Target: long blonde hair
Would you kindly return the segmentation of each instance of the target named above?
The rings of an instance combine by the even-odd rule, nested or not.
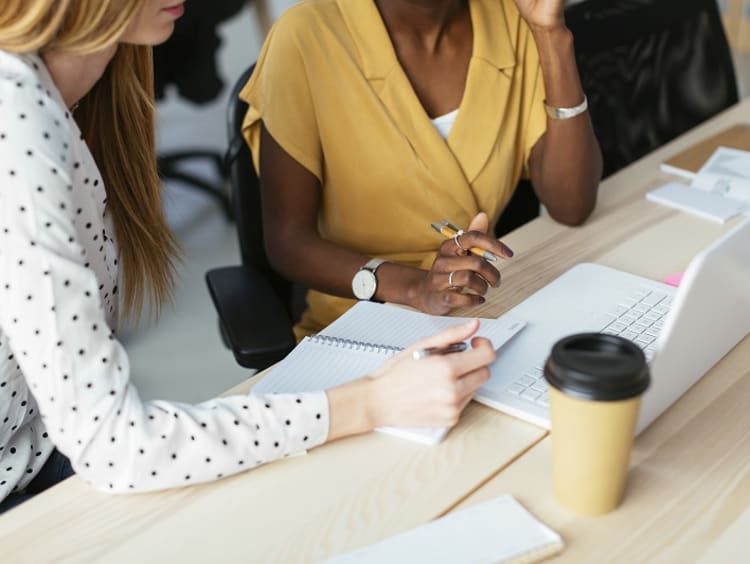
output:
[[[113,219],[119,245],[124,287],[121,297],[125,314],[137,319],[147,296],[157,316],[162,304],[171,299],[177,246],[163,215],[160,181],[157,173],[154,128],[153,64],[150,47],[120,45],[103,76],[81,101],[74,115],[102,175],[107,193],[107,211]],[[143,0],[0,0],[0,49],[18,53],[60,51],[81,54],[96,52],[115,43],[137,12]]]

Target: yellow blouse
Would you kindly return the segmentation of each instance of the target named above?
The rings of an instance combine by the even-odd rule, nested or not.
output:
[[[239,96],[251,105],[242,127],[257,166],[260,136],[260,120],[284,150],[319,179],[323,190],[318,230],[323,238],[358,252],[428,269],[442,240],[430,227],[431,222],[447,219],[464,227],[478,211],[485,211],[494,225],[523,173],[532,147],[545,131],[544,89],[537,50],[531,34],[512,0],[469,0],[474,36],[472,53],[465,90],[456,121],[445,141],[435,129],[399,63],[381,16],[372,0],[307,0],[293,6],[276,22],[261,51],[256,70]],[[322,329],[355,302],[310,290],[307,309],[296,331],[299,336]]]

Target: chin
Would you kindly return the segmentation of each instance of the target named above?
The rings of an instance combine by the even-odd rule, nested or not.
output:
[[[157,45],[163,43],[168,40],[171,36],[174,30],[174,23],[170,23],[165,30],[162,31],[151,45]]]
[[[150,46],[155,46],[163,43],[169,39],[174,30],[174,22],[169,22],[171,23],[161,26],[157,29],[150,30],[146,33],[139,34],[139,37],[134,37],[127,43]]]

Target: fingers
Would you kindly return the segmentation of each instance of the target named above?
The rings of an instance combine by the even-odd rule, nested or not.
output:
[[[489,262],[474,255],[464,255],[462,256],[439,256],[432,265],[432,272],[446,275],[442,281],[444,285],[439,289],[448,288],[448,276],[450,272],[454,272],[453,278],[454,286],[470,287],[482,295],[488,290],[481,282],[497,288],[500,284],[500,272]],[[461,271],[466,271],[460,278],[456,278]],[[472,272],[479,278],[472,279]]]
[[[513,257],[513,251],[506,245],[494,237],[483,232],[475,230],[467,230],[459,239],[460,245],[464,248],[469,248],[476,247],[490,252],[500,258],[506,259]],[[453,247],[456,247],[455,242]]]
[[[468,226],[467,231],[478,231],[483,233],[487,233],[489,226],[489,218],[485,212],[479,212],[471,221]]]
[[[507,245],[495,238],[481,231],[475,230],[467,230],[456,237],[444,240],[439,249],[439,254],[445,256],[463,256],[468,254],[468,249],[473,248],[480,249],[488,252],[500,258],[505,259],[513,257],[514,253]]]
[[[448,274],[446,278],[445,288],[449,290],[463,289],[467,289],[480,296],[486,294],[489,287],[487,280],[480,274],[467,270],[455,270]],[[499,287],[500,278],[498,274],[496,283]]]
[[[460,354],[445,355],[445,360],[451,364],[451,369],[456,378],[461,378],[466,374],[483,367],[493,362],[496,357],[496,353],[490,341],[485,338],[477,337],[472,340],[472,348]]]
[[[490,370],[485,366],[474,371],[467,373],[458,380],[456,384],[456,391],[460,399],[460,406],[462,411],[465,406],[471,400],[478,389],[487,382],[490,377]]]
[[[452,343],[466,340],[476,333],[480,324],[478,319],[472,319],[470,321],[452,326],[436,334],[421,340],[406,349],[410,352],[419,348],[442,346]]]

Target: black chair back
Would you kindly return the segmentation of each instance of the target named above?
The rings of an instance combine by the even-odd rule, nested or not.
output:
[[[233,88],[227,110],[227,121],[229,146],[225,159],[225,166],[229,172],[232,206],[236,220],[241,257],[243,265],[251,265],[267,279],[282,302],[288,309],[290,319],[293,323],[298,320],[304,305],[304,290],[278,274],[269,263],[264,246],[263,223],[261,202],[260,183],[252,161],[252,155],[242,134],[242,125],[249,105],[239,98],[239,93],[246,84],[255,68],[254,63],[239,78]]]
[[[589,0],[566,9],[566,23],[574,34],[576,57],[584,89],[588,96],[593,125],[603,153],[605,177],[615,172],[734,104],[738,101],[737,85],[730,51],[721,20],[716,0]]]

